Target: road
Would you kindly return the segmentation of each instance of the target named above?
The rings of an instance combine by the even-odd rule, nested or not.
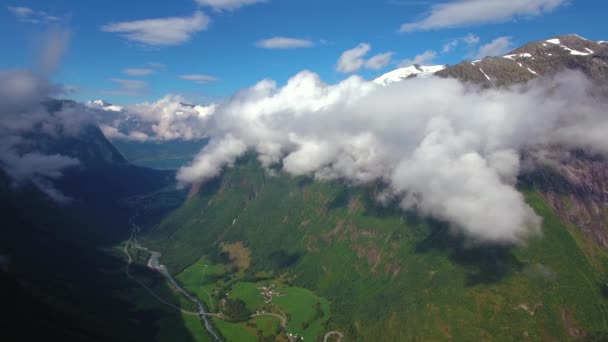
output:
[[[259,313],[257,314],[253,314],[249,317],[253,318],[263,316],[270,316],[278,318],[280,320],[280,324],[282,328],[286,330],[287,328],[287,318],[278,314],[272,313]]]
[[[150,293],[155,298],[162,303],[176,309],[185,314],[196,315],[200,317],[208,333],[217,341],[222,341],[213,328],[208,317],[216,317],[222,319],[224,318],[222,314],[208,313],[205,309],[204,305],[195,297],[185,290],[173,277],[164,265],[160,264],[159,260],[161,253],[155,251],[151,251],[137,243],[136,236],[141,229],[131,220],[132,230],[130,238],[125,244],[123,250],[127,257],[128,261],[125,272],[128,277],[136,282]],[[128,251],[130,245],[138,249],[142,249],[150,253],[150,258],[147,264],[148,267],[155,270],[164,276],[173,286],[176,289],[189,300],[196,304],[198,311],[196,312],[185,310],[180,307],[166,301],[161,298],[148,287],[130,274],[130,266],[132,263],[132,258]]]
[[[330,337],[330,336],[334,335],[338,335],[338,337],[337,342],[339,342],[343,339],[343,335],[341,332],[337,331],[329,331],[331,332],[327,332],[324,336],[323,342],[327,342]]]

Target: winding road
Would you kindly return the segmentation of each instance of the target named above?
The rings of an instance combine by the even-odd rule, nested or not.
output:
[[[215,341],[222,341],[213,328],[208,317],[216,317],[222,319],[224,318],[222,314],[208,313],[202,303],[198,299],[182,288],[169,272],[164,265],[160,264],[159,260],[161,253],[149,250],[138,244],[136,239],[137,233],[142,229],[131,220],[132,229],[130,238],[125,244],[123,250],[126,255],[128,260],[125,272],[128,277],[135,281],[160,302],[166,305],[176,309],[185,314],[196,315],[200,317],[204,324],[205,328],[209,334],[213,337]],[[198,312],[185,310],[178,306],[164,300],[155,293],[147,286],[130,274],[130,266],[133,261],[131,256],[128,251],[130,245],[138,249],[144,250],[150,253],[150,258],[147,265],[150,268],[155,270],[161,274],[183,295],[189,300],[197,305]]]
[[[327,342],[329,338],[333,335],[338,335],[338,337],[337,342],[339,342],[343,339],[343,335],[341,332],[337,331],[328,331],[324,336],[323,342]]]

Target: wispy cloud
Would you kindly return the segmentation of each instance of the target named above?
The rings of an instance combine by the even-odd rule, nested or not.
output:
[[[422,20],[403,24],[399,29],[403,32],[408,32],[447,28],[502,22],[508,21],[521,16],[537,16],[551,11],[566,3],[568,0],[455,0],[457,1],[446,2],[438,4],[432,6],[428,15]]]
[[[401,67],[405,67],[413,65],[422,65],[431,63],[435,58],[436,58],[437,54],[434,50],[428,50],[416,56],[412,59],[406,59],[400,62],[399,65]]]
[[[463,43],[469,46],[479,43],[480,39],[477,35],[470,33],[464,37],[460,37],[453,40],[447,43],[443,46],[442,53],[446,53],[451,51],[454,48],[462,44]]]
[[[306,48],[314,46],[314,42],[310,40],[304,39],[293,38],[285,37],[274,37],[258,41],[254,44],[258,47],[268,49],[287,49],[302,48]]]
[[[495,39],[489,43],[482,45],[476,55],[476,58],[480,59],[489,56],[496,56],[503,55],[513,48],[514,44],[510,38],[512,37],[504,36]]]
[[[196,83],[199,84],[207,84],[211,82],[214,82],[218,80],[216,77],[210,75],[202,74],[188,74],[184,75],[180,75],[179,78],[185,80],[191,81]]]
[[[146,76],[155,73],[155,70],[150,68],[128,68],[123,70],[123,73],[129,76]]]
[[[207,6],[219,11],[226,10],[234,10],[244,6],[251,5],[258,3],[268,2],[266,0],[194,0],[201,6]]]
[[[369,69],[376,70],[380,69],[384,67],[389,64],[394,54],[393,52],[388,52],[384,53],[378,54],[372,57],[365,62],[365,67]]]
[[[28,23],[39,24],[54,22],[61,20],[59,17],[53,16],[43,11],[37,11],[27,7],[19,6],[9,6],[8,9],[19,21]]]
[[[194,34],[207,28],[210,22],[210,18],[201,11],[197,11],[190,17],[171,17],[131,21],[111,23],[101,26],[100,29],[105,32],[117,33],[129,40],[151,46],[171,46],[183,44],[191,39]]]
[[[338,60],[336,66],[336,70],[343,73],[349,73],[357,71],[363,67],[376,70],[381,68],[389,64],[393,54],[392,52],[387,52],[376,55],[368,59],[364,59],[371,49],[371,45],[367,43],[361,43],[352,49],[344,51]]]

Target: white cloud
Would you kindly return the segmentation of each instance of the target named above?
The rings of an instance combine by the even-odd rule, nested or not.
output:
[[[470,33],[468,35],[453,40],[447,43],[443,46],[442,53],[446,53],[450,51],[462,43],[464,43],[468,46],[474,45],[478,43],[479,43],[480,39],[477,35]]]
[[[495,39],[489,43],[481,46],[475,57],[479,59],[489,56],[497,56],[504,55],[512,49],[514,45],[510,37],[504,36]]]
[[[386,66],[390,61],[394,53],[390,52],[382,53],[374,56],[367,60],[365,58],[371,49],[371,45],[367,43],[360,43],[359,45],[342,53],[336,65],[336,70],[343,73],[351,73],[357,71],[363,67],[376,70]]]
[[[267,2],[269,0],[195,0],[199,5],[203,6],[207,6],[219,11],[224,10],[234,10],[244,6]]]
[[[115,140],[119,140],[136,141],[143,142],[147,141],[151,139],[149,135],[143,132],[135,130],[128,132],[122,132],[116,127],[110,125],[102,124],[99,126],[103,133],[108,139]]]
[[[306,48],[314,46],[314,42],[310,40],[293,38],[285,37],[275,37],[266,39],[256,42],[256,46],[261,48],[272,49],[285,49],[302,48]]]
[[[376,70],[383,68],[390,63],[391,59],[394,54],[393,52],[388,52],[384,53],[378,54],[372,57],[365,62],[365,67],[369,69]]]
[[[58,17],[50,15],[43,11],[35,11],[30,8],[21,6],[9,6],[8,9],[19,21],[28,23],[39,24],[55,22],[61,20]]]
[[[145,68],[128,68],[123,70],[123,73],[129,76],[146,76],[155,73],[155,69]]]
[[[450,223],[452,227],[475,240],[499,242],[518,242],[539,231],[539,219],[514,186],[520,167],[520,151],[557,144],[570,148],[585,148],[608,154],[606,98],[589,95],[594,86],[581,73],[569,72],[506,89],[486,89],[444,78],[412,79],[383,87],[354,76],[334,85],[324,84],[315,73],[305,71],[294,76],[282,88],[270,80],[264,80],[250,88],[239,91],[228,100],[216,107],[205,128],[212,141],[193,162],[178,172],[178,180],[185,183],[204,182],[217,175],[247,150],[254,150],[265,167],[282,167],[285,172],[295,175],[311,175],[319,179],[344,179],[356,184],[375,182],[385,184],[382,198],[395,199],[406,209],[416,208],[419,212]]]
[[[168,95],[155,102],[146,102],[126,107],[127,113],[136,116],[145,121],[152,123],[151,127],[152,135],[156,140],[170,140],[177,139],[190,140],[205,137],[207,133],[206,126],[208,120],[213,114],[215,110],[215,105],[205,106],[193,106],[185,105],[185,99],[180,96],[172,95]]]
[[[353,72],[359,70],[363,66],[365,62],[363,58],[371,49],[370,45],[366,43],[360,43],[359,45],[342,53],[337,63],[336,68],[339,72],[348,73]]]
[[[434,62],[432,61],[436,58],[437,54],[436,52],[431,50],[427,50],[421,54],[417,55],[412,59],[406,59],[402,61],[399,63],[399,67],[405,67],[410,66],[415,64],[422,65],[428,64]]]
[[[568,0],[456,0],[433,5],[430,10],[430,14],[422,20],[416,22],[406,23],[401,26],[400,31],[407,32],[436,29],[467,26],[508,21],[520,16],[537,16],[549,12],[566,3]]]
[[[186,74],[188,75],[183,75],[179,76],[179,78],[185,80],[192,81],[199,84],[207,84],[211,82],[214,82],[218,80],[216,77],[210,75],[202,74]]]
[[[207,28],[210,22],[210,18],[201,11],[197,11],[190,17],[171,17],[112,23],[101,26],[100,29],[105,32],[119,33],[129,40],[151,46],[169,46],[182,44],[190,40],[194,34]]]

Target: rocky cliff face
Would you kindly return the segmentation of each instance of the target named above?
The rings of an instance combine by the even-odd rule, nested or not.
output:
[[[564,221],[574,225],[604,248],[608,248],[608,160],[604,157],[598,156],[585,151],[569,151],[559,146],[544,147],[541,151],[523,151],[523,163],[526,167],[521,178],[526,184],[540,191],[552,207]],[[602,88],[608,86],[608,42],[599,42],[591,41],[576,35],[564,35],[550,39],[530,43],[514,50],[504,56],[488,57],[481,60],[463,62],[435,73],[436,76],[457,78],[461,80],[498,88],[528,81],[540,77],[549,76],[568,69],[580,71]]]

